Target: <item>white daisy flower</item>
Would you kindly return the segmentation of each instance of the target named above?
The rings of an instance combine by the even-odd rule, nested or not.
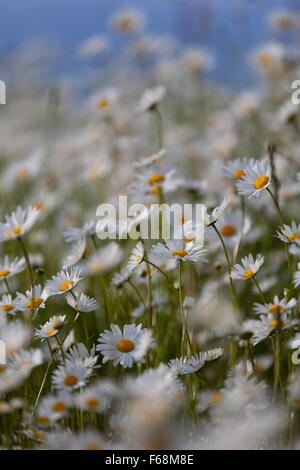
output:
[[[202,368],[206,362],[203,353],[202,354],[201,352],[196,354],[196,355],[189,358],[183,363],[181,368],[179,372],[179,375],[185,375],[191,373],[196,372]]]
[[[300,286],[300,264],[299,262],[297,266],[298,270],[295,272],[294,276],[294,280],[293,278],[294,285],[296,288]]]
[[[140,100],[139,105],[138,107],[140,111],[150,111],[154,109],[162,100],[164,97],[166,93],[166,88],[163,86],[157,86],[157,87],[150,89],[146,89],[143,94]]]
[[[21,350],[26,349],[29,347],[31,340],[31,333],[30,328],[21,321],[15,320],[12,322],[7,322],[6,317],[0,316],[0,340],[4,342],[6,347],[6,351],[7,355],[10,355]]]
[[[250,162],[254,162],[253,158],[250,160],[244,157],[245,158],[239,158],[232,160],[228,161],[224,164],[222,169],[221,171],[221,175],[235,181],[246,175],[245,171]]]
[[[5,279],[7,279],[21,272],[25,269],[26,265],[25,260],[24,258],[19,258],[21,259],[16,258],[12,261],[10,261],[8,256],[5,256],[3,261],[0,262],[0,280]]]
[[[229,204],[230,203],[230,199],[228,199],[224,198],[221,204],[214,209],[211,214],[208,214],[207,209],[204,218],[204,226],[207,227],[208,227],[216,222],[221,216]]]
[[[295,221],[292,221],[292,225],[291,226],[287,225],[284,224],[284,229],[280,228],[277,232],[278,238],[282,241],[286,243],[291,243],[296,244],[300,246],[300,224],[297,225]]]
[[[127,266],[123,268],[122,269],[119,273],[115,273],[113,276],[112,280],[112,284],[116,286],[116,287],[120,287],[129,280],[131,276],[131,272],[128,270]]]
[[[73,397],[68,391],[62,390],[57,393],[57,395],[49,395],[42,398],[40,403],[37,409],[36,414],[35,420],[38,425],[42,427],[46,427],[53,424],[58,420],[65,416],[69,408],[73,407]]]
[[[0,240],[5,241],[18,238],[24,235],[29,231],[36,221],[40,213],[40,211],[35,207],[29,206],[27,211],[18,206],[16,210],[10,216],[6,216],[6,223],[0,223]]]
[[[83,238],[84,237],[85,238],[89,236],[92,236],[96,234],[96,221],[92,220],[87,222],[80,228],[72,228],[72,227],[66,230],[63,234],[64,238],[65,238],[66,242],[75,242]]]
[[[218,359],[218,358],[222,356],[224,351],[223,348],[213,348],[215,349],[208,350],[204,352],[203,353],[204,358],[206,362],[207,362]]]
[[[62,266],[63,270],[67,269],[77,263],[81,260],[85,252],[86,246],[86,239],[85,237],[81,237],[72,244],[70,252],[67,255],[62,264]]]
[[[222,214],[216,223],[216,226],[221,234],[226,245],[230,246],[234,246],[238,241],[243,223],[243,227],[242,236],[245,241],[245,237],[249,231],[251,226],[251,222],[249,217],[245,216],[243,220],[242,210],[237,210],[230,210],[225,213],[227,214]],[[213,239],[217,239],[217,235],[214,230],[210,230],[208,236]]]
[[[271,319],[263,314],[258,321],[253,320],[251,324],[251,331],[254,333],[250,340],[253,345],[255,345],[267,338],[271,334],[279,328],[283,330],[288,329],[298,324],[298,320],[293,320],[288,318],[285,313],[281,313],[280,319]]]
[[[99,249],[86,259],[82,262],[81,266],[83,274],[92,275],[97,275],[109,271],[121,262],[123,254],[122,250],[119,245],[115,242],[111,242]]]
[[[91,312],[97,310],[99,307],[99,305],[95,299],[88,296],[82,293],[80,294],[76,292],[75,291],[74,296],[70,294],[66,295],[66,300],[68,304],[69,305],[75,310],[79,312],[84,313]]]
[[[15,315],[17,310],[18,310],[18,303],[16,299],[14,300],[12,300],[12,298],[10,294],[6,295],[7,294],[4,294],[1,299],[0,302],[0,312],[3,312],[8,314]]]
[[[130,190],[132,194],[136,197],[140,195],[145,195],[158,196],[161,190],[165,194],[173,191],[177,188],[178,184],[178,180],[175,180],[174,177],[175,170],[167,167],[156,165],[154,165],[148,168],[143,168],[140,172],[135,175],[136,179],[134,183],[130,186]],[[150,212],[148,210],[145,216]]]
[[[32,349],[28,350],[22,350],[13,354],[9,358],[9,364],[19,369],[31,371],[34,368],[42,364],[43,362],[43,355],[41,349]]]
[[[264,263],[264,257],[260,254],[259,253],[254,261],[252,254],[241,259],[242,265],[237,264],[232,267],[231,274],[230,274],[233,279],[237,279],[246,280],[251,278],[256,275],[256,274]]]
[[[134,8],[127,8],[118,11],[114,14],[111,21],[112,26],[119,31],[125,33],[131,33],[135,32],[143,27],[145,23],[145,18],[144,14],[141,10]]]
[[[45,286],[47,291],[48,291],[49,295],[56,295],[63,294],[74,288],[78,282],[82,279],[80,276],[80,270],[78,267],[74,267],[69,271],[61,271],[56,275],[52,277],[52,279],[47,281]]]
[[[270,186],[271,182],[271,168],[268,161],[266,160],[250,162],[245,171],[247,175],[243,175],[236,184],[237,189],[239,194],[243,195],[247,195],[249,200],[253,197],[259,197],[262,191]]]
[[[66,390],[71,391],[84,386],[86,384],[88,377],[92,374],[92,369],[86,367],[81,364],[74,364],[67,361],[66,365],[61,365],[57,367],[52,376],[52,383],[56,389],[62,389]]]
[[[268,303],[264,305],[259,303],[255,303],[254,306],[254,312],[257,314],[271,315],[275,316],[279,313],[285,312],[295,307],[297,303],[297,301],[294,297],[290,300],[284,298],[280,300],[278,296],[276,295],[275,295],[273,303]]]
[[[151,252],[152,255],[168,260],[172,259],[178,261],[208,262],[208,260],[202,256],[208,251],[199,246],[193,245],[189,247],[184,247],[183,241],[179,240],[169,240],[165,239],[165,244],[159,243],[153,246]]]
[[[18,310],[23,311],[32,311],[37,312],[41,308],[45,308],[45,303],[48,298],[50,294],[46,288],[42,289],[41,285],[39,284],[30,289],[26,291],[25,295],[21,293],[17,292],[17,296],[16,301],[18,306]]]
[[[99,356],[95,354],[95,346],[94,344],[89,354],[87,347],[82,343],[78,343],[72,347],[66,354],[65,352],[65,357],[67,361],[76,365],[81,365],[84,367],[92,369],[102,367],[100,366],[96,366]]]
[[[168,366],[176,375],[180,375],[180,373],[183,367],[187,360],[185,357],[181,357],[179,358],[175,358],[170,360],[168,364]]]
[[[35,330],[35,337],[40,338],[42,342],[43,340],[51,337],[57,335],[64,324],[66,316],[62,315],[63,316],[54,316],[49,319],[44,325],[40,326],[40,328]]]
[[[144,256],[144,246],[142,242],[138,242],[135,248],[134,248],[127,264],[127,270],[130,272],[138,265],[143,262]]]
[[[166,154],[166,150],[164,149],[160,149],[159,151],[147,157],[140,157],[133,165],[134,168],[138,168],[149,167],[160,162],[165,155]]]
[[[96,349],[102,353],[103,357],[103,364],[109,360],[114,360],[114,367],[120,363],[124,368],[132,367],[134,360],[138,360],[141,362],[145,362],[144,358],[140,356],[140,347],[144,337],[144,331],[141,324],[137,326],[134,324],[128,325],[124,325],[123,332],[121,330],[118,326],[111,324],[111,331],[106,330],[100,335],[99,344]]]
[[[84,411],[100,413],[104,412],[110,404],[110,400],[109,400],[107,395],[102,392],[100,385],[92,385],[81,392],[75,395],[74,400],[77,407],[84,410]]]

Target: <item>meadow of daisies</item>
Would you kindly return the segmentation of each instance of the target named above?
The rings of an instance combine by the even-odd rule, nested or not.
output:
[[[110,24],[122,38],[122,51],[110,61],[106,58],[85,77],[85,92],[74,97],[76,79],[59,82],[45,92],[42,65],[24,50],[7,60],[13,91],[0,116],[0,196],[1,212],[0,235],[0,340],[2,363],[0,367],[0,449],[300,449],[300,263],[300,165],[299,106],[291,102],[291,82],[300,77],[300,59],[280,41],[265,43],[252,51],[248,63],[260,78],[256,88],[233,93],[207,81],[204,76],[215,60],[208,51],[200,48],[180,48],[165,38],[143,34],[144,16],[138,11],[117,12]],[[196,238],[197,223],[191,214],[181,218],[183,239],[140,239],[132,236],[151,213],[146,210],[125,220],[98,220],[96,208],[105,203],[118,207],[118,196],[127,196],[129,203],[142,203],[149,209],[153,203],[205,204],[204,243]],[[299,32],[300,22],[292,13],[280,12],[267,19],[275,29]],[[95,36],[82,45],[80,53],[84,61],[105,54],[106,41]],[[104,239],[104,232],[117,236]]]

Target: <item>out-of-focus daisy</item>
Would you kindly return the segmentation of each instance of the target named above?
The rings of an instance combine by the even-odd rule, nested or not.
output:
[[[101,366],[96,366],[99,356],[95,354],[95,346],[94,344],[90,352],[83,343],[78,343],[72,347],[69,351],[65,353],[65,357],[67,361],[76,365],[81,365],[87,368],[91,368],[92,369],[96,367],[98,368]]]
[[[48,291],[49,295],[56,295],[63,294],[70,290],[74,288],[78,282],[82,279],[80,276],[80,270],[78,267],[74,267],[69,271],[61,271],[56,275],[52,277],[52,279],[47,281],[45,286],[47,291]]]
[[[136,168],[140,168],[152,166],[154,164],[156,164],[162,160],[166,153],[166,150],[164,149],[160,149],[159,151],[147,157],[141,157],[136,161],[134,162],[133,166]]]
[[[9,364],[20,369],[25,370],[25,369],[30,371],[34,368],[42,364],[43,362],[43,355],[41,349],[32,349],[28,350],[22,350],[13,354],[9,358]]]
[[[297,225],[295,221],[292,221],[292,225],[291,226],[287,225],[284,224],[284,229],[280,228],[277,232],[278,238],[282,241],[286,243],[291,243],[296,244],[300,246],[300,224]]]
[[[25,263],[25,259],[23,258],[19,258],[21,259],[16,258],[12,261],[10,261],[8,256],[5,256],[3,261],[0,262],[0,280],[5,279],[7,279],[21,272],[25,269],[26,264]]]
[[[35,337],[40,338],[42,342],[43,340],[57,335],[64,324],[66,316],[62,315],[63,316],[54,316],[49,319],[44,325],[40,326],[40,328],[35,330]]]
[[[0,302],[0,313],[10,314],[15,315],[17,310],[18,310],[18,303],[16,300],[12,300],[12,298],[10,294],[6,295],[7,294],[4,294],[1,299]]]
[[[106,410],[110,403],[110,401],[106,395],[102,391],[100,386],[92,385],[76,395],[74,399],[75,399],[75,405],[82,409],[86,411],[100,413]]]
[[[256,274],[264,263],[264,257],[260,254],[259,253],[254,261],[254,259],[252,254],[241,259],[242,265],[238,264],[234,265],[231,271],[231,276],[233,279],[237,279],[246,280],[251,278],[256,275]]]
[[[288,329],[298,324],[298,320],[289,319],[285,312],[281,312],[280,319],[271,319],[263,314],[259,320],[255,321],[254,319],[252,322],[251,331],[254,333],[250,340],[253,345],[255,345],[259,343],[268,337],[274,332],[279,329],[279,328],[283,330]]]
[[[28,348],[30,344],[31,339],[31,335],[30,328],[22,322],[18,320],[14,320],[13,322],[8,322],[4,316],[0,316],[0,338],[4,343],[6,347],[6,353],[8,356],[12,354]]]
[[[74,309],[79,312],[84,313],[91,312],[96,310],[100,307],[99,306],[96,300],[82,293],[80,294],[76,292],[75,291],[74,297],[70,294],[67,295],[66,298],[67,303]]]
[[[237,189],[239,194],[243,195],[247,195],[249,200],[253,197],[259,197],[263,190],[269,187],[271,183],[271,168],[267,160],[260,161],[250,162],[245,171],[247,175],[243,175],[236,184]]]
[[[144,26],[145,22],[145,18],[144,14],[141,10],[132,8],[126,8],[116,12],[111,19],[111,23],[115,29],[121,32],[126,33],[132,33],[140,29]]]
[[[280,9],[282,10],[276,10],[272,11],[268,18],[269,21],[272,26],[280,30],[287,30],[292,28],[294,24],[295,16],[292,12],[284,9]]]
[[[23,311],[32,311],[37,312],[41,308],[45,308],[45,303],[48,298],[50,294],[46,288],[42,289],[42,286],[40,285],[36,285],[25,293],[25,295],[21,293],[17,292],[17,296],[16,301],[18,305],[18,310]]]
[[[293,298],[289,300],[285,298],[281,299],[276,295],[273,302],[265,304],[255,303],[254,306],[254,312],[257,314],[273,315],[276,319],[276,315],[289,310],[295,307],[297,303],[297,299]]]
[[[79,262],[82,258],[85,252],[86,246],[86,241],[85,237],[82,237],[75,241],[71,247],[70,251],[67,255],[62,264],[63,271],[64,270],[70,268],[70,267]]]
[[[298,263],[297,268],[298,268],[294,275],[294,280],[293,278],[294,285],[296,288],[300,286],[300,263]]]
[[[90,255],[86,260],[82,262],[81,266],[83,274],[96,275],[109,271],[119,264],[122,258],[122,250],[119,245],[115,242],[111,242]]]
[[[239,210],[230,210],[221,216],[216,223],[216,226],[221,234],[226,245],[232,246],[236,244],[239,238],[242,227],[243,223],[243,230],[242,232],[243,240],[245,240],[245,237],[250,229],[251,225],[250,217],[245,216],[243,220],[243,216],[242,211],[238,209]],[[217,236],[214,231],[209,231],[209,234],[214,240]]]
[[[232,160],[228,161],[224,164],[222,169],[221,171],[221,175],[226,177],[234,181],[235,181],[246,175],[245,171],[248,165],[251,160],[250,160],[245,157],[243,158],[239,158]],[[254,161],[253,159],[252,162]]]
[[[23,210],[19,205],[16,210],[10,216],[6,216],[6,223],[0,223],[0,240],[5,241],[18,238],[24,235],[29,231],[36,221],[40,213],[40,211],[35,207],[29,206],[28,210]]]
[[[196,355],[191,357],[184,360],[181,367],[179,371],[179,375],[183,375],[196,372],[202,368],[206,362],[218,359],[223,353],[223,348],[215,348],[215,349],[197,353]]]
[[[106,330],[100,335],[99,344],[96,349],[101,352],[103,356],[103,364],[109,360],[114,360],[114,367],[120,363],[124,368],[132,367],[134,361],[138,357],[139,362],[145,362],[144,358],[140,356],[140,349],[143,343],[145,330],[143,330],[141,324],[137,326],[134,324],[128,325],[124,325],[122,332],[119,326],[111,324],[111,331]]]
[[[86,384],[88,377],[92,374],[92,369],[86,367],[80,364],[74,364],[67,361],[66,366],[62,365],[57,367],[52,376],[52,383],[56,389],[62,389],[70,391],[82,387]]]
[[[183,54],[181,58],[181,64],[184,70],[191,75],[195,75],[205,71],[211,68],[213,64],[213,59],[211,55],[206,50],[199,48],[194,47],[192,48],[188,48]]]
[[[66,242],[72,242],[77,241],[84,237],[92,236],[96,234],[96,222],[93,220],[85,223],[81,228],[73,227],[70,228],[66,230],[63,234],[64,238],[65,238]]]
[[[104,52],[108,49],[108,41],[106,37],[99,35],[95,35],[91,37],[90,37],[83,42],[80,46],[78,53],[82,58],[89,58],[97,56]]]
[[[134,248],[127,264],[127,268],[130,272],[138,265],[143,262],[144,256],[144,246],[142,242],[138,242],[135,248]]]
[[[177,375],[179,375],[181,371],[183,366],[186,362],[187,359],[182,357],[178,358],[175,358],[170,360],[168,364],[169,368]]]
[[[208,251],[201,246],[192,245],[192,246],[188,248],[184,246],[183,240],[165,240],[165,244],[159,243],[153,246],[151,252],[154,256],[161,257],[159,258],[168,260],[172,259],[178,261],[209,262],[203,255]]]
[[[116,286],[116,287],[120,287],[129,280],[131,276],[131,272],[127,269],[127,266],[123,268],[122,269],[119,273],[115,273],[112,279],[112,284]]]
[[[71,408],[73,404],[73,399],[70,393],[64,390],[57,392],[57,395],[50,395],[43,397],[37,409],[36,413],[35,420],[38,425],[42,427],[46,427],[53,424],[58,420],[65,416],[69,408]]]
[[[162,100],[164,97],[166,93],[166,88],[163,86],[159,86],[154,88],[145,90],[140,100],[139,105],[139,110],[142,111],[150,111],[154,109]]]

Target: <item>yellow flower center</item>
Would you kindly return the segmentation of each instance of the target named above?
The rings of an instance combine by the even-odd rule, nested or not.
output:
[[[0,272],[0,277],[4,277],[8,276],[11,272],[10,270],[6,269],[2,270]]]
[[[154,196],[155,195],[159,194],[159,186],[154,186],[151,190],[151,192]]]
[[[23,368],[30,367],[32,365],[32,361],[30,360],[24,360],[26,361],[22,361],[20,364],[20,367]]]
[[[295,398],[293,401],[293,405],[298,406],[300,406],[300,398]]]
[[[37,439],[45,440],[46,438],[45,434],[41,432],[35,432],[33,435],[34,438]]]
[[[28,168],[24,168],[20,169],[17,173],[17,177],[20,179],[25,179],[29,176],[29,172]]]
[[[9,408],[9,404],[8,402],[3,400],[4,401],[0,401],[0,411],[4,411]]]
[[[162,183],[165,179],[164,175],[159,174],[156,174],[152,175],[149,179],[149,184],[151,185],[159,183]]]
[[[229,224],[222,227],[221,232],[223,236],[228,237],[232,236],[236,233],[236,229],[233,225],[229,225]]]
[[[221,392],[216,392],[212,394],[210,398],[210,402],[213,404],[216,404],[220,402],[223,398],[223,393]]]
[[[37,209],[43,212],[45,211],[45,205],[41,200],[39,203],[38,201],[35,205],[36,209]]]
[[[269,177],[265,175],[264,175],[257,178],[254,184],[254,187],[257,189],[261,189],[268,184],[269,180]]]
[[[13,305],[9,304],[4,304],[0,306],[0,310],[3,311],[8,312],[14,309]]]
[[[118,342],[117,347],[120,352],[125,353],[131,352],[134,348],[135,346],[133,341],[129,339],[123,339]]]
[[[270,66],[273,62],[273,60],[272,56],[265,52],[261,52],[258,57],[259,63],[260,63],[262,67],[266,68]]]
[[[78,379],[77,377],[73,375],[71,375],[67,376],[64,380],[64,384],[69,387],[71,387],[77,384],[78,383]]]
[[[243,275],[245,279],[246,278],[249,278],[254,275],[254,273],[252,269],[251,268],[247,270],[246,270]]]
[[[268,309],[269,313],[274,314],[278,313],[278,309],[280,313],[281,312],[285,310],[283,306],[274,304]]]
[[[246,174],[244,170],[238,170],[233,173],[234,178],[239,179],[243,176],[247,175]]]
[[[188,253],[184,250],[175,250],[172,254],[172,256],[178,256],[182,258],[188,255]]]
[[[92,398],[87,400],[86,405],[90,408],[97,408],[99,406],[100,402],[99,400],[95,398]]]
[[[85,450],[95,451],[102,450],[102,447],[96,443],[93,443],[89,444],[85,446]]]
[[[70,280],[66,280],[68,281],[63,282],[60,287],[60,291],[64,291],[68,289],[69,287],[74,285],[74,281]]]
[[[58,330],[54,328],[51,328],[47,333],[47,335],[51,335],[57,332]]]
[[[56,403],[55,403],[52,408],[53,411],[56,412],[61,412],[65,411],[67,407],[65,402],[60,401]]]
[[[191,242],[195,240],[195,236],[193,235],[189,236],[188,236],[184,239],[185,243],[187,243]]]
[[[108,105],[108,100],[104,98],[104,99],[99,100],[97,103],[97,108],[101,109],[102,107],[102,109],[107,107]]]
[[[278,324],[278,321],[276,320],[274,320],[270,322],[269,325],[271,328],[276,328]],[[285,327],[286,325],[285,321],[284,323],[283,321],[281,324],[282,327]]]
[[[300,239],[300,234],[298,233],[294,233],[288,236],[290,237],[287,237],[291,240]]]
[[[14,234],[20,234],[20,233],[22,229],[22,227],[20,226],[13,228],[12,231]]]
[[[49,424],[50,423],[50,419],[47,417],[41,416],[37,418],[37,423],[43,425]]]
[[[43,300],[42,298],[38,297],[34,298],[33,298],[28,302],[27,307],[30,308],[37,308],[42,304]]]

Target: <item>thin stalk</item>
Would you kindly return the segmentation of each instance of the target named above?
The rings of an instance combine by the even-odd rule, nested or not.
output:
[[[144,261],[148,264],[152,266],[160,272],[165,278],[168,282],[168,283],[172,289],[176,291],[176,292],[178,296],[178,292],[177,290],[168,276],[164,271],[155,264],[147,259],[145,258],[144,257]]]
[[[266,301],[263,293],[256,278],[255,277],[254,275],[252,278],[254,282],[261,297],[263,304],[266,304]]]
[[[221,242],[226,259],[227,263],[229,278],[230,282],[230,286],[232,294],[234,300],[234,304],[239,318],[241,321],[241,316],[237,297],[233,282],[231,275],[231,265],[227,249],[222,236],[221,234],[214,223],[212,223],[212,226],[217,234]]]
[[[162,147],[163,149],[163,124],[162,117],[157,105],[155,106],[154,106],[152,110],[155,121],[157,131],[158,141],[158,149],[159,151]]]
[[[19,243],[23,253],[26,263],[29,276],[30,285],[33,291],[33,289],[35,284],[34,279],[34,277],[28,254],[28,253],[23,240],[21,237],[18,237],[17,239]]]
[[[187,356],[187,350],[186,345],[184,348],[184,340],[186,339],[189,345],[190,351],[192,354],[192,346],[191,341],[189,337],[186,321],[183,305],[182,281],[182,262],[183,261],[179,260],[178,265],[178,274],[179,294],[179,298],[180,308],[182,320],[182,354],[183,356]]]
[[[137,295],[139,299],[143,305],[146,315],[148,311],[148,310],[144,300],[142,296],[142,295],[138,289],[131,280],[128,280],[128,282],[132,288],[133,288]],[[148,327],[151,327],[151,325],[148,325]]]
[[[271,188],[266,188],[272,199],[278,214],[280,222],[281,227],[284,232],[284,224],[282,215],[281,210],[279,204],[274,195],[270,189]],[[288,244],[284,242],[286,254],[287,257],[288,267],[291,274],[292,276],[293,272],[292,267],[291,260],[288,248]]]

